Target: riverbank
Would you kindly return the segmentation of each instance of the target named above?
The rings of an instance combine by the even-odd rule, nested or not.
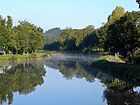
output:
[[[125,80],[125,79],[129,80],[134,83],[135,83],[137,82],[140,86],[140,65],[133,64],[129,64],[117,62],[110,62],[106,60],[98,60],[94,62],[93,62],[91,66],[96,69],[104,73],[109,75],[113,75],[115,77]]]
[[[24,61],[28,60],[39,59],[51,56],[53,54],[50,52],[39,52],[39,53],[25,54],[10,54],[0,55],[0,62],[5,62],[18,61]]]
[[[102,56],[97,60],[106,60],[110,62],[115,62],[123,63],[127,62],[119,57],[116,57],[112,55],[104,55],[106,56]]]

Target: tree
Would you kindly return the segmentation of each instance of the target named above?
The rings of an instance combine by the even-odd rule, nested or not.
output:
[[[75,50],[76,49],[75,46],[76,48],[75,41],[75,37],[74,36],[75,34],[74,30],[70,28],[66,28],[62,33],[62,34],[59,35],[58,42],[60,43],[62,51],[63,50]]]
[[[16,39],[16,46],[15,48],[16,52],[21,53],[31,53],[38,49],[44,48],[43,47],[45,43],[45,38],[43,34],[43,29],[42,29],[39,27],[35,26],[35,25],[30,23],[27,21],[19,21],[20,24],[18,26],[14,27],[14,31]]]
[[[94,32],[90,34],[85,37],[82,42],[79,46],[81,46],[81,49],[85,52],[92,52],[93,48],[97,49],[95,48],[98,47],[99,43],[99,40],[97,36],[96,32]]]
[[[96,30],[96,34],[98,38],[99,42],[98,47],[101,48],[105,49],[105,45],[107,33],[106,34],[107,27],[105,26],[104,26],[100,27],[100,28]]]
[[[136,1],[139,5],[139,9],[140,7],[140,0],[136,0]]]
[[[76,45],[81,51],[83,47],[79,45],[81,45],[81,44],[84,40],[87,35],[90,35],[95,31],[94,26],[90,25],[89,25],[85,28],[80,30],[76,30],[75,35],[76,41]]]
[[[7,16],[7,20],[1,16],[0,17],[0,44],[1,42],[0,47],[5,50],[6,53],[8,53],[8,51],[11,47],[12,49],[13,43],[13,35],[12,31],[13,21],[11,16]]]
[[[49,44],[55,42],[59,36],[59,35],[64,31],[59,28],[53,28],[51,29],[50,29],[44,33],[44,34],[46,38],[46,43]]]
[[[5,49],[8,54],[8,50],[12,50],[14,48],[16,41],[15,43],[15,38],[13,32],[13,20],[11,16],[7,16],[6,29],[6,33],[7,45],[7,49]]]
[[[114,9],[111,15],[109,15],[107,24],[106,25],[108,26],[112,24],[116,21],[119,20],[123,15],[124,17],[125,12],[124,8],[120,6],[117,6],[115,9],[115,11]]]
[[[139,24],[137,22],[140,18],[140,12],[127,12],[124,16],[120,18],[121,19],[115,22],[111,25],[109,27],[107,31],[107,38],[106,42],[107,44],[107,48],[111,50],[110,51],[114,53],[117,52],[121,52],[124,57],[126,58],[130,58],[132,59],[132,63],[133,63],[133,59],[134,53],[140,46],[140,40],[139,42],[140,36],[138,32],[138,30]]]
[[[6,33],[6,28],[5,30],[6,24],[6,19],[4,19],[1,15],[0,18],[0,47],[5,50],[6,44],[7,43],[5,35]]]

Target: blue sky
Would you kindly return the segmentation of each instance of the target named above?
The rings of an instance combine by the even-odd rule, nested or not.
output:
[[[107,18],[111,13],[113,9],[115,9],[116,6],[120,6],[124,7],[126,11],[138,11],[138,4],[136,4],[135,0],[2,0],[0,4],[0,15],[2,15],[4,17],[8,16],[6,15],[10,15],[12,16],[14,20],[14,24],[16,25],[18,24],[18,20],[26,20],[36,25],[41,27],[45,30],[55,27],[59,27],[64,28],[68,27],[77,28],[83,28],[87,26],[88,25],[94,25],[97,29],[104,21],[105,23]]]

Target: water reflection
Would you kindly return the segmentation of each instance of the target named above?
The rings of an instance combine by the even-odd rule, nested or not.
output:
[[[44,65],[46,65],[46,69],[49,69],[46,78],[42,78],[45,76],[46,71],[43,66],[36,63],[31,63],[11,64],[1,65],[0,68],[2,72],[0,74],[0,104],[6,103],[10,104],[19,105],[19,103],[18,104],[14,101],[13,103],[13,101],[16,96],[16,100],[18,96],[19,95],[15,96],[14,98],[14,93],[19,93],[20,95],[27,95],[26,98],[21,97],[20,104],[21,105],[25,105],[24,101],[27,101],[30,103],[34,104],[39,105],[40,102],[44,105],[48,104],[49,105],[53,103],[55,99],[56,103],[52,105],[56,104],[61,105],[73,105],[73,103],[71,103],[72,98],[82,103],[78,104],[75,105],[92,105],[91,103],[95,101],[100,101],[102,102],[98,102],[94,105],[106,105],[104,104],[113,105],[140,105],[140,92],[139,81],[135,82],[130,82],[130,80],[126,81],[128,80],[123,81],[123,79],[115,77],[115,75],[99,71],[95,69],[91,68],[90,63],[82,62],[66,62],[53,61],[51,62],[43,62]],[[40,91],[35,91],[38,85],[42,85],[39,90]],[[32,93],[32,92],[37,94],[30,94],[30,97],[26,94]],[[66,102],[64,103],[63,103],[59,101],[64,101],[64,97]],[[74,78],[79,78],[80,82]],[[82,92],[85,97],[82,97]],[[81,80],[84,81],[85,82],[81,82]],[[44,83],[46,80],[46,84]],[[83,87],[81,90],[79,89]],[[89,102],[88,104],[85,102]],[[58,70],[59,72],[55,71]],[[101,85],[97,84],[100,83]],[[50,74],[48,73],[51,72]],[[86,82],[88,81],[89,83]],[[102,86],[103,83],[103,88]]]
[[[119,78],[119,79],[114,77],[114,75],[109,74],[104,72],[104,73],[101,72],[94,69],[90,67],[90,64],[83,62],[46,62],[46,65],[52,68],[59,70],[59,72],[63,74],[64,78],[68,79],[72,79],[73,77],[80,78],[84,78],[89,82],[94,82],[95,78],[97,78],[99,79],[101,83],[103,83],[105,88],[103,92],[103,100],[109,105],[140,105],[140,90],[134,90],[140,83],[138,83],[139,81],[136,83],[135,81],[134,83],[129,80],[127,82],[126,78],[125,81],[124,81]]]
[[[13,94],[16,92],[20,93],[18,94],[23,94],[25,95],[30,93],[34,91],[35,91],[35,90],[37,86],[42,84],[44,83],[43,76],[45,76],[46,71],[45,70],[43,66],[39,65],[38,65],[35,63],[24,63],[20,64],[16,64],[12,65],[6,64],[8,65],[1,66],[1,71],[2,71],[0,75],[0,104],[2,104],[6,102],[8,102],[8,104],[12,104],[12,103],[14,99]]]
[[[72,79],[72,77],[81,78],[85,78],[87,81],[92,82],[95,80],[95,76],[97,75],[97,71],[95,70],[92,69],[94,68],[91,68],[89,63],[81,62],[77,62],[71,61],[73,62],[47,62],[46,65],[52,68],[58,69],[63,75],[66,79]]]
[[[130,85],[127,86],[124,82],[123,84],[123,81],[117,82],[119,84],[114,85],[113,83],[113,86],[109,87],[106,88],[103,94],[104,99],[106,99],[108,104],[109,105],[140,105],[140,92],[136,91],[134,91],[134,86]],[[121,85],[124,84],[126,85]]]

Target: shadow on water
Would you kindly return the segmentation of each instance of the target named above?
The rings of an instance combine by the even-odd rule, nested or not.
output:
[[[90,65],[94,68],[97,68],[98,70],[99,71],[112,76],[125,81],[130,83],[133,84],[140,86],[140,65],[132,64],[119,63],[115,62],[109,62],[105,60],[101,60],[97,61],[91,64],[93,65]]]
[[[1,72],[0,75],[0,104],[2,104],[8,101],[8,104],[12,104],[14,98],[13,94],[17,92],[21,95],[21,94],[25,95],[30,93],[34,91],[38,85],[42,85],[44,82],[43,75],[44,77],[46,72],[45,70],[43,66],[44,65],[39,65],[35,63],[29,63],[13,64],[8,64],[7,62],[7,64],[0,67]]]
[[[122,80],[114,77],[113,75],[109,75],[102,72],[98,71],[94,69],[90,66],[90,63],[83,62],[65,61],[60,62],[58,61],[53,61],[49,62],[45,62],[47,63],[45,65],[55,69],[59,70],[60,73],[63,74],[64,78],[68,79],[72,79],[73,77],[80,78],[84,78],[89,82],[94,82],[96,77],[100,82],[104,84],[105,88],[103,92],[103,100],[107,102],[108,105],[140,105],[140,87],[136,84],[140,84],[138,83],[131,83],[128,81],[127,80],[125,81]]]

